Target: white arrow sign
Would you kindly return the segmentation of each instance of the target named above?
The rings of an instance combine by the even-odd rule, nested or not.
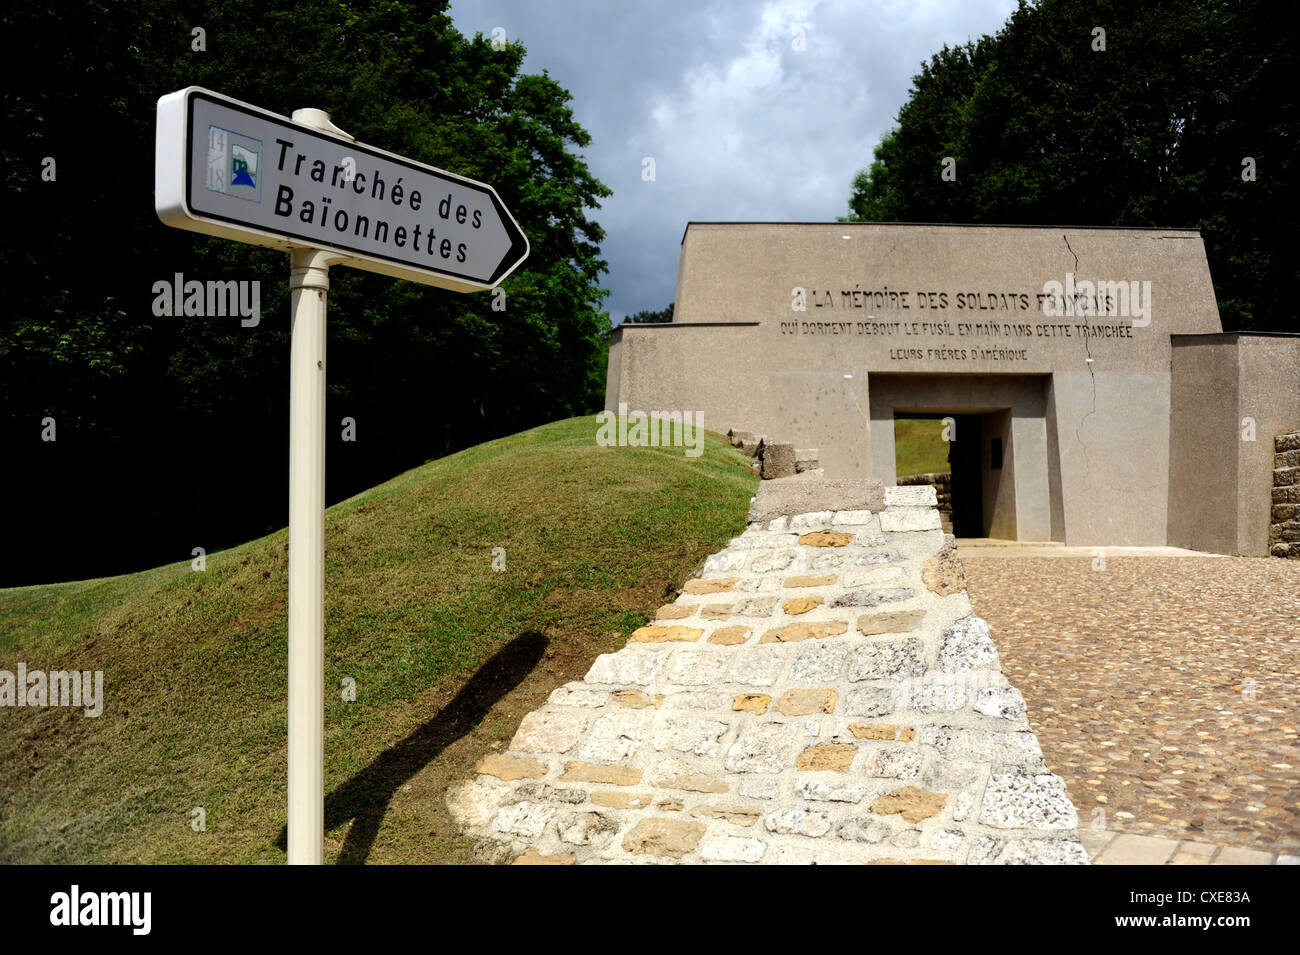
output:
[[[319,865],[323,857],[323,697],[326,315],[329,266],[343,264],[464,293],[493,288],[528,256],[529,243],[490,186],[354,142],[319,109],[303,108],[290,119],[196,86],[163,96],[158,103],[155,160],[155,210],[164,224],[291,252],[288,646],[288,862]]]
[[[198,87],[188,87],[158,100],[155,166],[157,215],[168,225],[283,250],[308,247],[339,254],[346,265],[462,292],[492,289],[528,256],[529,243],[491,186],[377,149]]]

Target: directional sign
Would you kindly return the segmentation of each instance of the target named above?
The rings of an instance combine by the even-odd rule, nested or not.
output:
[[[313,248],[344,256],[342,264],[461,292],[492,289],[528,256],[529,243],[491,186],[380,150],[198,87],[190,87],[162,97],[158,102],[155,170],[157,215],[168,225],[278,249]]]
[[[288,671],[288,862],[318,865],[322,860],[324,813],[323,791],[324,579],[326,312],[329,266],[347,265],[465,293],[493,288],[526,258],[530,244],[490,186],[353,141],[318,108],[302,108],[290,119],[196,86],[163,96],[158,103],[155,160],[155,210],[164,224],[291,252],[290,257]]]

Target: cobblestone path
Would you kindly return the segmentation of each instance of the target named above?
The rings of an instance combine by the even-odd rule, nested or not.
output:
[[[1091,841],[1116,833],[1180,839],[1296,857],[1300,847],[1300,563],[1275,558],[1187,557],[1108,558],[1102,566],[1091,558],[966,557],[973,606],[994,628],[1005,672],[1031,701],[1030,718],[1051,768],[1065,780]]]

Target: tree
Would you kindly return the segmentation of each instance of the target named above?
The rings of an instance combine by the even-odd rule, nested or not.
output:
[[[668,306],[658,311],[641,310],[624,318],[623,324],[668,323],[673,320],[675,302],[670,302]]]
[[[328,422],[356,418],[357,442],[328,446],[327,496],[336,501],[423,461],[485,439],[601,407],[604,385],[601,230],[590,214],[609,193],[576,153],[590,141],[570,111],[570,95],[547,75],[520,75],[525,48],[460,36],[440,0],[225,0],[219,4],[164,0],[141,4],[15,0],[0,15],[6,217],[0,221],[0,276],[7,294],[0,329],[1,428],[12,455],[4,486],[10,500],[59,501],[16,516],[0,584],[123,571],[240,541],[285,524],[288,262],[285,254],[165,228],[152,212],[154,109],[158,96],[191,85],[204,86],[287,115],[300,106],[320,106],[358,140],[493,184],[531,242],[529,260],[494,293],[460,295],[345,268],[330,272]],[[218,319],[153,316],[153,283],[180,272],[187,278],[260,281],[262,320],[256,330]],[[41,443],[39,422],[56,418],[58,442]],[[42,180],[45,156],[55,159],[56,178]]]
[[[1202,230],[1225,329],[1296,330],[1288,249],[1296,210],[1296,107],[1297,34],[1279,6],[1266,1],[1170,0],[1163,2],[1044,0],[1034,5],[1023,1],[998,34],[936,53],[916,77],[896,124],[876,150],[872,164],[853,178],[848,219],[855,220],[1196,227]],[[956,181],[939,177],[944,156],[956,160]],[[1260,172],[1252,182],[1242,178],[1251,161]]]

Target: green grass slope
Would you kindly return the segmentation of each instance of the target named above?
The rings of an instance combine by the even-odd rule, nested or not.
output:
[[[475,858],[448,818],[441,798],[447,784],[465,775],[483,753],[505,746],[522,716],[565,680],[579,679],[598,653],[617,649],[709,555],[742,529],[757,482],[743,456],[709,433],[702,458],[686,458],[682,449],[597,447],[594,417],[557,422],[436,460],[328,510],[326,521],[326,860],[343,862],[466,862]],[[67,708],[0,708],[0,862],[278,862],[284,859],[287,646],[286,635],[287,530],[207,557],[206,571],[194,572],[188,561],[122,577],[0,591],[0,668],[103,670],[105,711],[96,719]],[[504,548],[505,570],[493,570],[494,548]],[[342,699],[346,678],[355,680],[355,702]]]
[[[894,422],[896,455],[896,474],[901,476],[949,471],[948,444],[942,437],[943,421],[935,419],[918,419],[896,418]]]

